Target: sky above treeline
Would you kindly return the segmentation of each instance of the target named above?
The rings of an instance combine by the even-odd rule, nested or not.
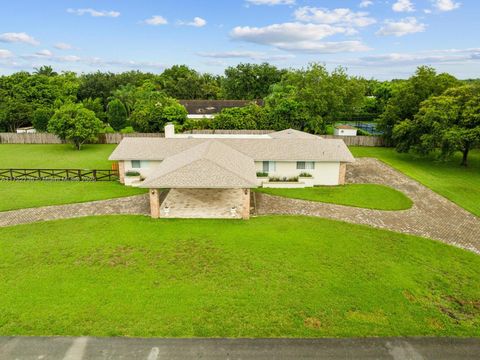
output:
[[[185,64],[199,71],[221,74],[226,67],[247,62],[259,63],[268,62],[282,68],[300,68],[311,62],[321,62],[331,69],[337,66],[345,66],[350,74],[381,79],[404,78],[410,76],[418,65],[428,65],[462,78],[480,78],[480,1],[476,0],[156,0],[21,0],[11,1],[3,0],[0,13],[0,74],[8,74],[22,70],[30,71],[42,65],[50,65],[57,71],[70,70],[78,72],[139,70],[157,73],[175,64]]]

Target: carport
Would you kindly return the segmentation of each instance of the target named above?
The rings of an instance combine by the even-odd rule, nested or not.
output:
[[[151,217],[156,218],[215,218],[248,219],[250,211],[250,188],[256,187],[256,172],[253,160],[236,150],[220,142],[214,141],[200,144],[176,155],[166,158],[140,186],[149,189],[150,195]]]

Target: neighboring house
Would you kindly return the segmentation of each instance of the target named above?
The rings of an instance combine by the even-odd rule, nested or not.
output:
[[[175,216],[168,206],[166,212],[162,213],[162,202],[159,197],[159,189],[176,189],[177,198],[187,188],[192,198],[192,189],[218,189],[211,197],[234,198],[237,205],[230,208],[241,209],[239,217],[248,218],[250,206],[250,189],[263,186],[267,187],[305,187],[317,185],[337,185],[345,183],[346,163],[353,162],[354,158],[343,141],[338,139],[326,139],[296,130],[290,129],[263,135],[206,135],[174,134],[173,125],[167,125],[164,138],[147,138],[125,137],[111,155],[110,160],[118,161],[120,181],[126,184],[126,174],[133,171],[140,173],[143,179],[134,185],[150,189],[150,196],[152,217]],[[301,173],[308,173],[310,177],[298,178]]]
[[[35,133],[37,132],[35,128],[30,126],[31,127],[21,127],[16,129],[16,133]]]
[[[334,129],[334,135],[339,136],[357,136],[357,131],[358,129],[352,126],[348,125],[336,125]]]
[[[259,100],[255,101],[247,100],[179,100],[179,103],[185,107],[188,113],[187,117],[191,119],[198,119],[213,118],[216,114],[220,113],[224,109],[229,108],[240,107],[244,107],[253,103],[263,106],[263,101]]]

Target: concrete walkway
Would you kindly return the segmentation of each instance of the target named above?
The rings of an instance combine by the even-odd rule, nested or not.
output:
[[[150,215],[150,208],[148,194],[104,200],[90,202],[32,208],[0,212],[0,227],[5,226],[9,226],[22,224],[42,221],[83,217],[87,216],[120,214],[141,215]]]
[[[480,219],[457,205],[407,176],[376,159],[370,158],[360,158],[354,163],[347,166],[347,183],[373,183],[386,185],[394,188],[406,194],[414,203],[411,209],[403,211],[381,211],[294,199],[279,197],[260,193],[256,193],[256,211],[258,215],[275,214],[302,215],[315,216],[371,226],[414,235],[426,237],[442,241],[480,254]]]
[[[480,339],[442,338],[399,338],[335,339],[149,339],[127,338],[93,338],[81,337],[77,338],[59,337],[0,337],[0,359],[5,360],[15,359],[22,360],[38,359],[47,360],[56,360],[141,359],[145,360],[233,359],[377,359],[402,360],[463,360],[480,358]]]

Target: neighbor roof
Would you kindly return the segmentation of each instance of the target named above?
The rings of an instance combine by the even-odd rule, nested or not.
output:
[[[304,139],[296,138],[283,138],[231,139],[177,138],[153,138],[125,137],[110,156],[108,160],[163,160],[200,144],[213,141],[221,143],[243,154],[256,161],[306,161],[329,162],[353,162],[354,158],[343,141],[339,139],[325,139],[317,137]]]
[[[254,163],[252,159],[224,144],[215,140],[201,143],[167,158],[150,174],[140,186],[146,188],[249,188],[256,187],[256,172]]]
[[[358,129],[354,127],[349,125],[338,125],[334,127],[337,129],[347,129],[356,130]]]
[[[316,135],[315,135],[301,131],[289,128],[284,130],[271,133],[267,134],[272,138],[281,139],[316,139],[320,138]]]

